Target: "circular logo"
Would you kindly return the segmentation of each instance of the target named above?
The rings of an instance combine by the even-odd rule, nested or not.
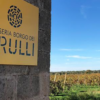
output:
[[[11,26],[15,27],[16,28],[20,27],[22,23],[22,14],[20,9],[13,5],[9,7],[11,8],[8,10],[8,20]]]

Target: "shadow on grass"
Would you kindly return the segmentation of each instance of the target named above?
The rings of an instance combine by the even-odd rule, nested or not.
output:
[[[76,94],[70,94],[67,96],[50,96],[50,100],[100,100],[100,95],[96,95],[84,93],[79,94],[78,95]]]

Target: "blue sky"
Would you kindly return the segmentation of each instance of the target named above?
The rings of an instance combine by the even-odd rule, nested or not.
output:
[[[52,0],[52,17],[51,36],[51,66],[50,71],[65,71],[84,70],[88,70],[86,69],[95,70],[100,70],[100,0]]]

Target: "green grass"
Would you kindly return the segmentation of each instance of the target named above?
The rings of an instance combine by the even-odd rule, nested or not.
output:
[[[50,100],[100,100],[100,96],[93,95],[85,94],[87,93],[83,93],[81,94],[75,94],[77,95],[73,94],[69,94],[68,96],[50,96]]]
[[[79,85],[75,85],[71,87],[70,90],[70,91],[78,93],[82,92],[81,93],[83,92],[84,93],[91,93],[95,92],[100,91],[100,86],[89,86]]]
[[[75,85],[71,87],[69,91],[66,86],[65,91],[64,89],[63,93],[57,94],[60,96],[50,96],[50,100],[100,100],[100,86],[91,86],[79,85]]]

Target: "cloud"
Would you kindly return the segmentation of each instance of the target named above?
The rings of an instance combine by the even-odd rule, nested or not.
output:
[[[100,50],[96,50],[96,51],[100,51]]]
[[[69,56],[65,56],[69,58],[73,58],[84,59],[88,59],[93,57],[87,57],[76,55],[71,55]]]
[[[93,58],[96,59],[100,59],[100,58]]]
[[[100,63],[95,62],[97,63],[90,62],[92,63],[81,63],[77,62],[79,63],[74,64],[76,63],[71,64],[73,63],[69,64],[71,63],[63,65],[61,65],[57,64],[59,65],[51,65],[50,68],[50,72],[55,72],[68,71],[80,71],[89,69],[92,70],[99,70],[100,66],[99,68]]]
[[[59,49],[62,51],[83,51],[83,49]]]
[[[72,71],[85,70],[89,70],[87,69],[94,70],[99,70],[100,68],[100,61],[98,60],[99,61],[95,60],[97,61],[83,61],[79,62],[77,61],[69,62],[58,64],[59,63],[55,64],[51,64],[50,66],[50,70],[51,72],[64,71]]]
[[[87,17],[85,11],[85,6],[82,5],[80,11],[81,15],[86,19]]]
[[[66,60],[69,61],[69,59]]]
[[[81,14],[84,18],[85,20],[87,17],[86,11],[92,7],[88,6],[81,5],[80,12]]]

